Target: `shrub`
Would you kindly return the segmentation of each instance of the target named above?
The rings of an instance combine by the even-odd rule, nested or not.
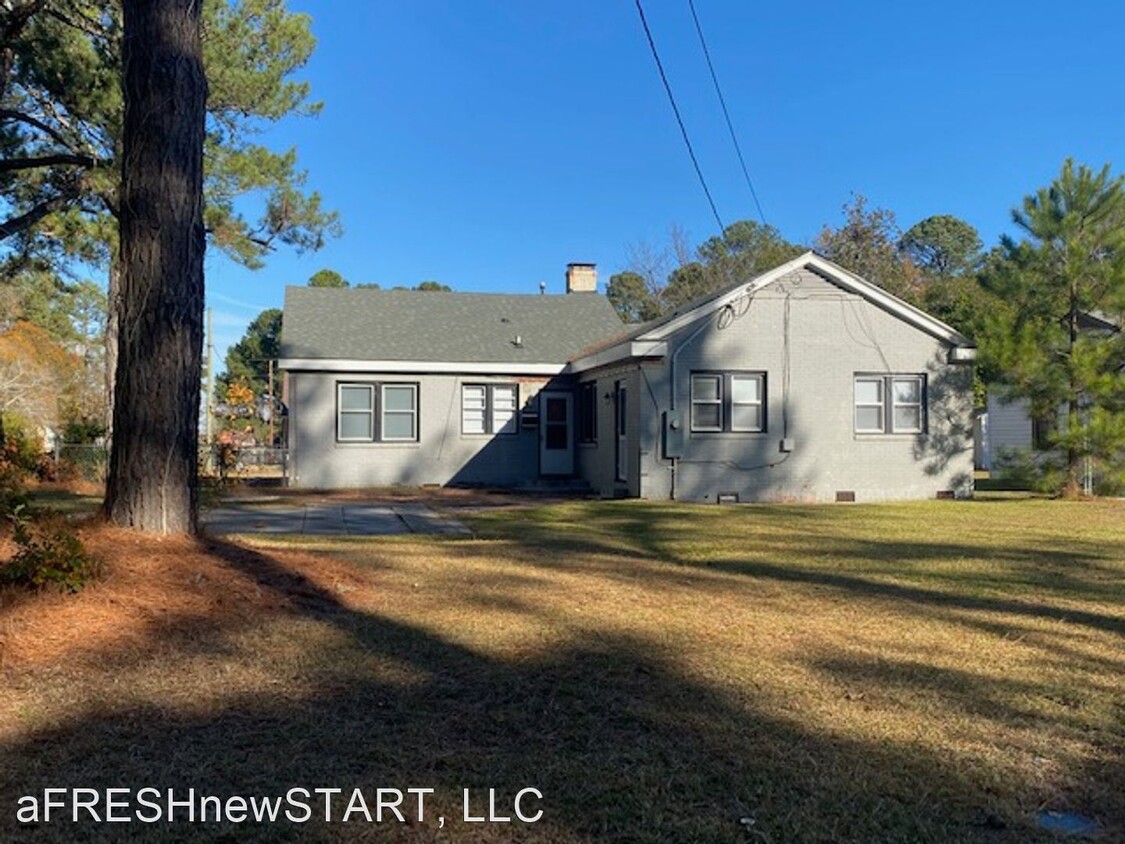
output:
[[[12,462],[6,459],[4,454],[0,451],[0,518],[8,518],[17,512],[17,508],[26,507],[29,503],[29,497],[24,487],[24,473],[22,469]]]
[[[18,506],[9,518],[14,525],[13,538],[19,549],[8,564],[0,567],[0,584],[9,584],[34,589],[56,588],[66,592],[77,592],[102,573],[100,561],[88,553],[83,544],[61,515],[48,512],[29,517],[25,506]]]
[[[35,473],[42,452],[33,428],[27,420],[17,414],[6,412],[3,416],[3,452],[0,459],[19,468],[25,474]]]

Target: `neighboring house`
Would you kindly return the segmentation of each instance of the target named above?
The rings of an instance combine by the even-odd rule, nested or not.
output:
[[[981,469],[1002,469],[1007,461],[1020,462],[1025,456],[1049,452],[1052,448],[1051,440],[1060,427],[1066,425],[1067,409],[1062,405],[1056,414],[1045,417],[1035,417],[1031,412],[1029,400],[1021,398],[1008,398],[1000,388],[989,387],[986,412],[982,421],[977,462]],[[1080,314],[1078,325],[1082,332],[1105,335],[1114,334],[1122,330],[1122,326],[1110,315],[1099,312]]]
[[[303,487],[471,483],[523,485],[554,476],[581,479],[602,496],[694,500],[864,501],[970,494],[972,486],[971,379],[972,343],[948,326],[811,252],[751,280],[738,284],[653,322],[623,331],[604,297],[594,295],[593,266],[568,267],[568,289],[589,291],[561,296],[514,296],[291,288],[287,291],[281,365],[289,374],[291,482]]]

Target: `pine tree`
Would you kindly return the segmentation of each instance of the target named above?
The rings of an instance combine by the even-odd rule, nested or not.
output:
[[[1066,459],[1062,491],[1073,496],[1081,489],[1085,461],[1090,458],[1110,470],[1120,470],[1125,462],[1125,336],[1121,329],[1125,306],[1125,178],[1111,176],[1109,164],[1097,172],[1068,159],[1052,184],[1025,198],[1012,217],[1026,239],[1003,238],[1004,262],[985,281],[1006,305],[993,316],[983,347],[1011,395],[1028,399],[1035,418],[1052,419],[1062,410],[1065,421],[1052,437]]]
[[[121,331],[119,376],[114,406],[114,427],[118,435],[111,452],[104,510],[113,522],[160,534],[195,532],[198,512],[197,444],[203,328],[204,282],[203,159],[207,85],[203,70],[199,6],[196,0],[125,0],[123,50],[124,117],[120,223],[122,284],[116,307]]]

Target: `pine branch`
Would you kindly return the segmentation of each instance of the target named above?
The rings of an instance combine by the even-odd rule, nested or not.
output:
[[[0,173],[4,173],[60,165],[66,165],[82,167],[99,167],[99,159],[89,155],[71,154],[50,154],[52,155],[37,156],[0,160]]]
[[[71,139],[69,139],[58,130],[33,116],[14,109],[0,109],[0,120],[5,120],[19,122],[37,129],[49,136],[52,140],[70,150],[75,152],[75,147]]]
[[[28,230],[43,218],[68,204],[74,197],[68,194],[60,194],[42,202],[27,212],[8,219],[0,224],[0,241]]]

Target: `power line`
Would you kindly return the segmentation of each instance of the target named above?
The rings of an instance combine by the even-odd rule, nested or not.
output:
[[[761,205],[753,185],[725,102],[710,55],[709,51],[694,4],[694,0],[688,0],[692,16],[710,73],[739,162],[747,184],[763,225],[768,225]]]
[[[640,0],[635,0],[636,5],[645,34],[666,92],[691,160],[698,178],[719,228],[720,235],[726,230],[720,217],[710,191],[707,185],[690,140],[661,61]]]

